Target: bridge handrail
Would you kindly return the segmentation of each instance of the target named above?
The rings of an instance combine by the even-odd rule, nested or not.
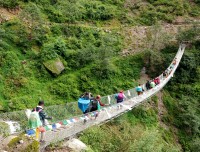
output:
[[[179,64],[181,58],[185,48],[185,45],[180,44],[179,49],[175,57],[176,59],[177,57],[177,62],[172,71],[167,78],[164,78],[162,74],[159,76],[160,80],[160,84],[154,88],[150,90],[144,92],[146,93],[142,94],[144,95],[138,96],[137,95],[135,88],[133,88],[129,90],[125,91],[125,93],[128,98],[125,102],[124,100],[124,105],[121,105],[125,108],[125,112],[127,110],[129,110],[137,104],[141,102],[139,99],[149,98],[151,95],[149,94],[154,94],[155,89],[156,90],[160,90],[171,78],[176,69]],[[101,112],[99,113],[106,113],[107,116],[109,115],[109,111],[115,107],[116,107],[119,105],[115,103],[116,99],[114,98],[115,94],[111,94],[113,95],[107,95],[109,96],[102,97],[105,103],[105,101],[112,103],[110,104],[112,105],[106,108],[103,108]],[[77,118],[80,118],[84,116],[79,112],[77,110],[77,102],[72,102],[74,103],[69,103],[65,106],[67,107],[69,106],[75,108],[74,111],[76,111],[77,115],[74,118],[72,115],[70,119],[69,119],[70,117],[66,117],[63,119],[62,118],[58,121],[57,119],[57,122],[64,120],[65,119],[73,120],[71,119]],[[135,102],[135,104],[133,104],[130,106],[131,105],[126,103],[129,102]],[[88,113],[89,116],[92,116],[93,113]],[[110,118],[107,117],[107,119],[113,118],[111,114]],[[48,108],[56,109],[52,106]],[[24,122],[27,122],[27,119],[25,119],[24,118]],[[173,64],[171,63],[168,68]],[[55,111],[51,110],[52,113]],[[145,89],[145,84],[143,86]],[[25,113],[23,112],[25,111],[21,111],[21,112]],[[26,118],[25,114],[24,114],[25,118]],[[70,112],[68,111],[67,111],[68,113]],[[67,113],[66,115],[68,116]],[[72,109],[74,108],[70,108]],[[58,106],[59,108],[59,105]]]

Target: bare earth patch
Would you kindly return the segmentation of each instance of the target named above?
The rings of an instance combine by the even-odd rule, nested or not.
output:
[[[12,9],[0,8],[0,23],[4,23],[2,22],[8,21],[12,19],[19,14],[20,10],[20,8],[18,7],[14,9]]]

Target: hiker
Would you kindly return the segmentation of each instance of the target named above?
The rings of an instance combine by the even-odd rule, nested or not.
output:
[[[96,98],[92,98],[90,101],[90,105],[88,110],[86,111],[88,112],[97,111],[95,110],[100,110],[101,105],[102,106],[106,106],[107,104],[102,103],[101,100],[101,96],[99,95],[97,95]]]
[[[45,113],[43,109],[44,107],[44,101],[39,101],[38,106],[31,111],[33,112],[31,112],[28,120],[29,126],[29,128],[34,129],[36,129],[36,138],[39,139],[39,133],[41,133],[40,143],[41,142],[45,142],[44,139],[44,134],[45,130],[43,126],[47,125],[46,124],[45,118],[46,119],[52,119],[52,117],[48,117],[46,113]]]
[[[154,81],[155,80],[151,81],[150,85],[151,89],[155,87],[155,82]]]
[[[39,112],[39,116],[43,126],[48,125],[46,123],[47,119],[52,119],[52,117],[49,117],[44,111],[44,101],[40,100],[42,101],[39,101],[38,106],[33,110],[37,110],[35,111]]]
[[[117,103],[121,103],[125,100],[124,99],[128,98],[124,95],[123,90],[122,90],[117,94],[115,96],[116,100],[117,98]]]
[[[159,85],[160,83],[160,78],[158,77],[157,76],[154,80],[155,85]]]
[[[94,99],[91,93],[90,92],[86,92],[82,94],[78,100],[78,106],[83,113],[83,114],[87,114],[86,113],[90,112],[91,104],[90,105],[91,100],[93,100]]]
[[[142,94],[143,92],[143,87],[142,89],[141,84],[140,84],[136,87],[136,91],[138,95],[138,96]]]
[[[36,111],[36,108],[34,108],[32,112],[31,112],[29,117],[28,120],[29,128],[32,129],[32,130],[27,130],[27,134],[31,134],[30,135],[34,134],[34,131],[33,130],[35,130],[36,138],[36,140],[39,140],[39,135],[41,132],[40,142],[45,142],[44,139],[44,134],[45,130],[43,126],[42,127],[42,123],[40,119],[39,112]]]
[[[98,95],[96,97],[96,101],[97,99],[101,107],[102,106],[107,106],[109,104],[105,104],[101,102],[101,97],[102,96]]]
[[[90,92],[86,92],[79,97],[82,98],[86,100],[89,100],[94,97],[92,95]]]
[[[97,98],[91,99],[90,106],[91,107],[89,111],[90,112],[100,110],[101,106],[106,106],[108,105],[101,102],[101,97],[102,96],[98,95],[95,97]],[[95,116],[95,120],[98,115],[97,113]]]
[[[162,74],[163,78],[167,76],[165,72],[165,70]]]
[[[176,65],[176,62],[177,58],[175,58],[172,63],[174,65]]]
[[[145,85],[147,90],[151,89],[150,88],[150,82],[151,81],[147,80],[146,85]]]
[[[164,72],[164,76],[167,78],[169,74],[169,72],[167,68]]]

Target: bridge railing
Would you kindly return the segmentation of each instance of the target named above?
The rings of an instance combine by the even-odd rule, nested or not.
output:
[[[136,106],[140,105],[143,102],[149,98],[154,95],[164,87],[171,78],[173,75],[176,69],[177,68],[183,53],[184,49],[185,48],[180,47],[178,52],[175,58],[177,58],[177,62],[175,66],[173,68],[171,72],[167,77],[163,77],[162,73],[160,76],[161,83],[153,88],[149,90],[144,92],[141,96],[137,96],[135,92],[135,88],[127,91],[125,91],[125,93],[129,99],[125,100],[122,104],[114,104],[99,111],[91,112],[85,115],[80,115],[73,118],[77,121],[73,121],[69,124],[67,124],[65,129],[59,129],[61,130],[55,132],[53,131],[47,131],[45,135],[45,139],[46,143],[43,145],[41,145],[41,149],[45,148],[48,144],[53,143],[72,136],[94,125],[100,124],[110,120],[121,115],[129,110],[130,110]],[[98,116],[95,120],[93,113],[97,113],[96,112],[98,113]],[[83,119],[87,119],[87,123],[83,123]],[[108,102],[110,97],[111,96],[107,97]],[[171,64],[170,65],[168,68],[170,68]],[[82,118],[82,119],[79,118],[83,117]]]
[[[81,117],[82,115],[82,114],[77,105],[77,102],[71,102],[64,105],[58,105],[50,106],[45,108],[46,112],[54,118],[52,122],[50,122],[51,124],[64,120],[69,119],[69,120],[74,117]],[[6,113],[1,114],[0,119],[5,120],[10,120],[19,122],[21,126],[21,130],[29,129],[26,127],[28,126],[27,123],[28,121],[24,110],[21,110],[23,111],[19,111]],[[106,103],[111,105],[108,109],[111,109],[116,106],[116,103],[115,94],[111,95],[110,95],[102,97],[102,102]],[[129,100],[134,98],[138,98],[135,88],[133,88],[124,92],[127,98],[126,102],[127,100],[129,103]],[[172,73],[171,74],[174,72],[180,62],[179,54],[184,46],[180,46],[176,56],[174,57],[177,58],[177,63],[174,68]],[[167,80],[162,74],[158,77],[160,78],[160,83],[162,84],[158,85],[161,87],[163,82],[166,81],[168,82],[171,76],[168,76]],[[141,95],[140,98],[147,95],[156,89],[152,89],[150,90],[145,92],[144,95]],[[105,110],[106,115],[108,115],[106,111],[108,111],[109,110]],[[143,88],[146,88],[144,83]],[[168,68],[170,67],[172,63],[171,63],[169,67]],[[106,109],[106,108],[105,108],[102,110]]]

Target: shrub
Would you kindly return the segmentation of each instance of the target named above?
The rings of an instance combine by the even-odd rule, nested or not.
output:
[[[0,0],[0,6],[8,8],[14,8],[19,5],[19,0]]]
[[[67,99],[70,101],[76,98],[81,94],[79,90],[76,88],[80,87],[78,86],[78,82],[77,78],[73,75],[66,75],[62,76],[52,84],[49,88],[50,92],[55,95],[60,96],[62,96],[62,98]]]
[[[10,148],[16,146],[16,144],[22,139],[20,137],[17,137],[13,138],[8,144],[9,149]]]
[[[114,8],[110,6],[105,5],[100,3],[94,2],[90,2],[92,3],[85,3],[84,6],[86,10],[85,17],[86,15],[86,19],[89,18],[87,19],[102,20],[108,20],[113,18],[114,16]]]
[[[4,135],[5,136],[9,135],[10,132],[9,125],[3,122],[0,122],[0,135]]]
[[[31,141],[33,142],[29,144],[26,148],[21,151],[22,152],[35,152],[39,151],[39,145],[40,145],[38,141],[34,140],[35,141]]]

